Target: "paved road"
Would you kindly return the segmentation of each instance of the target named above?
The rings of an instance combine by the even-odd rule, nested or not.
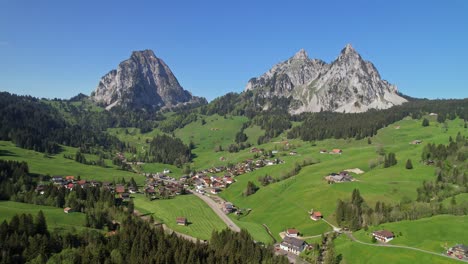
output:
[[[456,258],[451,257],[444,254],[438,253],[433,252],[417,248],[410,247],[406,246],[393,245],[389,244],[374,244],[363,242],[358,240],[349,232],[345,232],[346,235],[352,240],[358,243],[370,246],[383,247],[401,248],[406,249],[418,251],[425,253],[443,257],[449,258],[453,260],[458,260],[464,262],[468,262],[468,260],[463,260]]]
[[[192,191],[191,193],[198,197],[206,203],[226,224],[232,231],[236,232],[240,232],[240,228],[225,214],[216,202],[215,202],[210,198],[206,196],[199,193],[195,192]]]

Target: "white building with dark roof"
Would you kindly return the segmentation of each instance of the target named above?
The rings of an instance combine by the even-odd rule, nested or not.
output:
[[[299,255],[308,245],[306,242],[300,239],[294,237],[286,236],[280,244],[280,248],[283,250],[294,253],[294,254]]]

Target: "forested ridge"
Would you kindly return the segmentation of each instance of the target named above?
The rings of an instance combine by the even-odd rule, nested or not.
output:
[[[114,137],[104,132],[98,127],[93,127],[91,120],[82,120],[82,122],[68,122],[59,111],[49,105],[42,102],[38,99],[33,97],[12,95],[3,91],[0,95],[0,140],[11,140],[19,147],[47,153],[51,154],[55,154],[61,151],[59,144],[76,147],[88,145],[101,146],[107,149],[113,148],[123,150],[124,144]],[[95,123],[101,123],[100,121]]]

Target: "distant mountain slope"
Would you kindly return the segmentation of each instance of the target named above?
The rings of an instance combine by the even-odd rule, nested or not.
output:
[[[364,112],[371,108],[385,109],[408,101],[397,94],[397,88],[381,78],[377,70],[371,62],[363,60],[349,43],[341,52],[337,59],[330,64],[318,59],[310,59],[305,51],[301,50],[289,59],[274,66],[266,73],[257,78],[252,78],[245,87],[246,91],[253,90],[263,97],[270,98],[274,96],[285,97],[291,97],[295,100],[290,105],[290,113],[327,111],[346,112]]]
[[[91,96],[92,100],[110,109],[115,106],[119,106],[140,109],[159,109],[165,107],[171,107],[182,104],[199,103],[205,103],[206,99],[193,96],[191,93],[183,89],[170,69],[163,60],[155,56],[154,52],[150,50],[134,51],[130,58],[120,63],[117,69],[111,71],[102,77],[95,91]]]

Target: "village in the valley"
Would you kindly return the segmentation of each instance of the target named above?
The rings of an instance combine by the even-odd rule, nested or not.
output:
[[[190,173],[189,175],[184,175],[177,179],[169,175],[173,172],[166,168],[162,172],[148,173],[143,173],[145,180],[145,186],[141,188],[133,182],[101,182],[93,180],[84,180],[74,176],[56,176],[50,177],[50,183],[59,188],[65,188],[71,191],[75,188],[97,187],[106,189],[114,193],[116,201],[125,203],[131,200],[132,194],[143,193],[149,200],[170,199],[178,195],[193,194],[204,196],[211,201],[212,209],[227,215],[232,213],[238,215],[249,213],[250,209],[239,209],[232,203],[216,195],[236,182],[237,176],[265,167],[285,163],[280,158],[261,156],[264,150],[253,147],[250,152],[255,154],[254,159],[247,159],[241,162],[227,166],[218,166]],[[299,230],[291,226],[279,234],[282,240],[274,245],[276,254],[287,255],[291,261],[295,261],[295,256],[306,250],[312,250],[318,245],[306,242],[306,237]],[[324,181],[328,184],[352,182],[357,181],[350,173],[358,175],[365,172],[357,168],[347,169],[324,176]],[[371,237],[371,242],[383,246],[397,237],[391,230],[377,230],[370,233]],[[311,223],[318,221],[324,221],[331,226],[336,234],[344,234],[355,240],[351,231],[334,226],[326,220],[320,211],[311,209],[308,213]],[[457,244],[448,248],[444,255],[463,260],[468,260],[468,246],[461,244]],[[188,225],[190,220],[185,216],[179,216],[174,219],[176,225],[184,226]],[[329,151],[322,149],[320,154],[342,155],[343,151],[339,148]],[[36,192],[43,194],[47,184],[37,185]],[[75,212],[71,207],[65,207],[63,213],[70,213]],[[287,153],[292,156],[299,154],[293,150]],[[227,225],[234,230],[232,222]],[[224,156],[219,159],[225,161]],[[413,142],[410,144],[420,144]]]

